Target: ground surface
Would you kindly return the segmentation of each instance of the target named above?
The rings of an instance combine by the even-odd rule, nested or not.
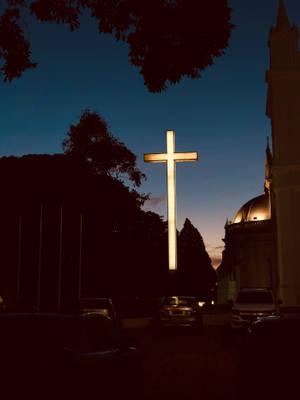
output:
[[[185,327],[180,329],[158,329],[151,327],[149,319],[132,319],[124,320],[124,327],[128,329],[131,336],[135,336],[138,340],[142,349],[145,377],[145,400],[206,400],[229,399],[234,400],[238,399],[237,390],[237,351],[234,345],[228,345],[225,326],[229,319],[229,315],[212,315],[204,316],[204,328],[201,333]]]

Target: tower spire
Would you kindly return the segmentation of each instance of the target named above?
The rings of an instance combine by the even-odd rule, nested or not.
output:
[[[284,0],[279,0],[279,6],[277,18],[277,27],[276,25],[277,30],[282,31],[286,30],[286,29],[291,27],[290,24],[286,10],[284,2]]]
[[[269,35],[269,40],[268,44],[270,49],[270,69],[274,70],[279,69],[293,68],[297,65],[299,65],[300,59],[300,55],[298,49],[298,43],[299,35],[298,30],[296,26],[291,26],[286,10],[284,0],[279,0],[279,5],[277,19],[277,23],[275,27],[271,27]]]

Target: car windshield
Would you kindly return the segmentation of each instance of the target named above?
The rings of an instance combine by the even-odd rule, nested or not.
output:
[[[172,296],[174,297],[169,297],[164,301],[163,305],[167,306],[172,305],[185,305],[190,306],[194,305],[196,301],[195,298],[182,297]]]
[[[243,304],[251,303],[254,304],[261,304],[259,303],[268,304],[272,304],[273,300],[272,296],[270,292],[262,291],[245,291],[239,293],[236,300],[236,303]]]

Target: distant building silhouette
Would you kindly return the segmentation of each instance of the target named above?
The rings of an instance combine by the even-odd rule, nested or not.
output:
[[[265,174],[265,190],[263,195],[254,198],[241,207],[232,222],[226,222],[225,229],[225,248],[223,252],[222,262],[217,271],[219,280],[218,301],[222,303],[233,298],[241,286],[267,286],[272,287],[276,297],[282,299],[285,306],[300,306],[300,149],[300,53],[298,49],[298,42],[299,34],[296,26],[291,26],[286,11],[283,0],[280,0],[276,26],[271,28],[268,43],[270,50],[270,68],[266,73],[266,81],[268,88],[266,115],[271,119],[272,141],[272,153],[267,143]]]

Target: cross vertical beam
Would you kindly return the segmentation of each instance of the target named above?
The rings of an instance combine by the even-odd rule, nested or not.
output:
[[[177,270],[177,243],[176,220],[176,177],[175,160],[169,157],[167,161],[167,178],[168,200],[168,242],[169,270]],[[175,150],[175,137],[173,131],[167,131],[166,133],[167,155],[174,154]]]
[[[198,156],[197,152],[179,153],[175,153],[175,132],[169,129],[166,133],[166,137],[167,153],[160,153],[144,154],[144,162],[154,163],[155,162],[167,162],[167,176],[168,198],[168,243],[169,265],[169,271],[176,271],[177,267],[177,243],[176,220],[176,171],[175,162],[192,161],[198,161]]]

